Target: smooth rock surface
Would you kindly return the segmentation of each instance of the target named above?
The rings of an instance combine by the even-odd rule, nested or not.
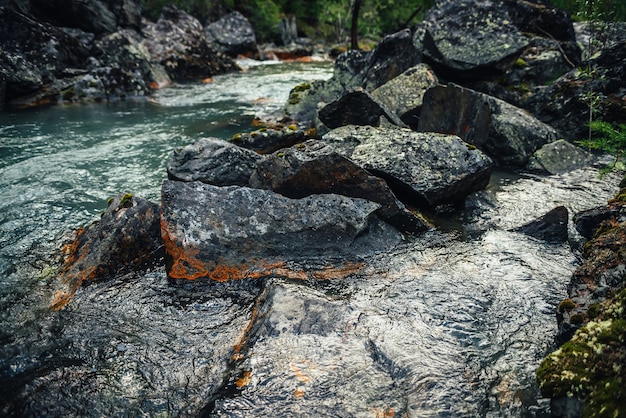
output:
[[[471,193],[484,188],[489,180],[492,164],[491,158],[461,140],[457,136],[433,133],[419,133],[405,129],[346,126],[333,130],[324,136],[323,140],[334,144],[341,153],[369,171],[387,180],[399,199],[409,203],[433,205],[460,201]]]
[[[546,241],[556,243],[562,243],[568,241],[568,224],[569,216],[567,208],[563,206],[558,206],[539,218],[515,229],[515,231]]]
[[[399,233],[377,219],[374,212],[381,206],[373,202],[336,195],[318,195],[297,199],[290,199],[270,191],[240,187],[217,187],[197,182],[189,183],[166,181],[162,185],[161,232],[165,246],[166,270],[171,279],[190,279],[206,278],[219,282],[277,276],[299,279],[325,279],[343,277],[358,271],[363,267],[360,257],[373,252],[381,251],[398,242]]]

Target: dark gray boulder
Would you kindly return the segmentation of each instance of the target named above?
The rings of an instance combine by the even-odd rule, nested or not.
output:
[[[259,52],[253,27],[247,19],[239,12],[233,12],[226,15],[217,21],[209,24],[204,29],[205,35],[210,46],[215,50],[232,57],[236,57],[242,55],[250,57],[259,55]]]
[[[250,180],[251,187],[268,189],[290,198],[301,198],[315,194],[337,194],[350,197],[367,199],[382,205],[376,212],[380,218],[402,231],[413,233],[422,232],[428,229],[427,224],[405,208],[403,204],[397,199],[384,180],[374,176],[337,152],[331,144],[316,140],[310,140],[299,145],[276,152],[259,163]]]
[[[528,45],[528,40],[514,24],[506,9],[498,2],[475,0],[463,0],[459,1],[439,1],[426,13],[420,34],[422,38],[416,38],[417,47],[422,50],[424,62],[430,64],[438,74],[448,77],[466,79],[476,78],[487,79],[503,75],[514,63],[517,58]]]
[[[544,174],[559,174],[581,168],[589,164],[592,160],[592,155],[583,149],[562,139],[546,144],[536,151],[531,157],[526,167],[528,170]]]
[[[64,247],[65,259],[58,278],[58,287],[51,305],[53,309],[61,309],[70,301],[76,291],[81,285],[98,280],[102,280],[151,266],[163,257],[163,247],[160,234],[159,205],[130,194],[121,194],[109,201],[107,209],[103,213],[100,220],[78,231],[75,240]]]
[[[370,94],[362,88],[357,88],[345,92],[341,97],[325,106],[319,110],[318,115],[321,122],[330,129],[332,129],[347,125],[360,125],[379,126],[382,117],[394,125],[403,127],[404,123],[392,112],[383,104],[379,102]]]
[[[430,88],[438,85],[438,79],[436,75],[428,65],[424,64],[418,64],[374,90],[371,94],[378,101],[385,105],[387,108],[400,117],[403,122],[413,129],[417,129],[424,93]]]
[[[479,148],[501,165],[519,167],[525,165],[532,154],[544,144],[555,141],[559,134],[550,126],[536,119],[526,111],[496,98],[452,84],[448,86],[440,85],[429,90],[425,93],[418,130],[425,132],[440,132],[458,135],[463,140]]]
[[[188,182],[197,181],[218,186],[248,186],[250,177],[263,157],[253,151],[239,147],[229,142],[215,138],[203,138],[192,144],[175,151],[167,166],[168,179]]]
[[[434,133],[419,133],[405,129],[346,126],[333,130],[324,136],[323,140],[335,145],[340,153],[374,174],[385,179],[400,200],[408,203],[434,206],[439,204],[461,201],[468,195],[485,187],[489,181],[492,165],[491,159],[477,149],[464,142],[458,136]]]
[[[539,218],[513,230],[551,243],[560,243],[567,242],[568,238],[568,223],[569,217],[567,208],[560,206],[553,209]]]
[[[626,221],[626,207],[623,205],[609,205],[590,209],[575,214],[573,219],[576,230],[587,240],[591,240],[594,236],[603,222],[610,220],[615,220],[618,222],[622,222]]]
[[[151,54],[153,61],[163,65],[172,79],[177,80],[204,79],[213,75],[238,70],[236,64],[229,58],[217,53],[209,47],[204,33],[204,29],[197,19],[172,5],[164,7],[160,17],[156,23],[150,23],[143,27],[143,33],[147,38],[141,42]]]
[[[363,266],[361,257],[399,243],[400,233],[378,220],[374,213],[379,207],[377,203],[332,194],[311,196],[300,199],[290,199],[270,191],[243,187],[218,187],[198,182],[189,183],[166,181],[162,185],[161,231],[165,247],[166,270],[171,279],[190,279],[205,278],[220,282],[278,276],[296,279],[326,279],[358,272]]]
[[[345,91],[362,86],[369,93],[419,63],[419,53],[412,41],[410,30],[404,30],[397,33],[384,37],[372,52],[366,52],[351,50],[339,56],[335,63],[333,76],[330,80],[307,83],[291,90],[289,101],[285,107],[285,114],[303,124],[312,124],[318,107],[318,103],[329,103],[340,97]]]

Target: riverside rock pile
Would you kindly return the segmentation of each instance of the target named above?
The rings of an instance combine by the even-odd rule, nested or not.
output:
[[[565,13],[543,4],[511,0],[492,1],[468,0],[456,2],[438,1],[415,31],[404,30],[384,38],[372,52],[350,51],[338,57],[331,80],[305,83],[292,89],[282,120],[253,132],[238,134],[230,141],[208,137],[175,152],[167,167],[169,179],[163,183],[160,210],[136,197],[117,197],[99,222],[86,228],[69,248],[53,307],[61,310],[81,284],[113,277],[133,267],[164,265],[171,281],[206,280],[218,282],[257,281],[278,277],[300,280],[327,280],[345,277],[367,269],[367,257],[388,251],[403,240],[438,226],[431,215],[462,204],[466,197],[487,187],[493,165],[545,173],[564,172],[588,163],[590,156],[567,141],[578,137],[585,110],[581,90],[599,88],[605,121],[626,121],[625,42],[615,44],[592,59],[602,78],[586,79],[574,67],[582,60],[571,21]],[[133,26],[95,38],[81,29],[65,32],[10,9],[1,8],[0,17],[24,22],[23,31],[40,32],[57,40],[48,44],[48,73],[42,74],[22,64],[32,58],[17,50],[1,59],[5,100],[13,104],[51,101],[69,88],[100,83],[114,85],[98,74],[127,71],[114,60],[109,48],[142,58],[138,91],[146,95],[151,85],[166,79],[198,78],[233,68],[232,63],[206,46],[206,32],[221,42],[214,25],[205,30],[187,14],[168,7],[157,23],[142,26],[151,39],[142,39]],[[560,208],[552,215],[519,230],[530,235],[560,242],[566,241],[567,212]],[[576,274],[570,289],[577,309],[598,301],[587,278],[607,271],[586,263]],[[623,282],[623,251],[617,250],[609,275],[602,276],[611,290]],[[70,66],[61,48],[69,42],[81,43],[86,51]],[[605,238],[587,244],[585,255],[604,254]],[[182,49],[168,47],[158,33],[171,32]],[[602,237],[622,243],[623,230],[613,228]],[[99,46],[100,55],[90,56],[94,44]],[[547,87],[546,73],[557,79]],[[581,215],[579,225],[594,224]],[[95,65],[90,69],[78,66],[89,61]],[[189,61],[188,56],[201,56],[198,62]],[[52,96],[50,86],[60,86]],[[611,222],[623,225],[622,217]]]

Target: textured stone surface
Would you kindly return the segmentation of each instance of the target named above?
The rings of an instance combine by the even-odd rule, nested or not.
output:
[[[532,155],[526,168],[532,171],[548,174],[558,174],[584,167],[592,161],[592,155],[583,149],[564,140],[562,139],[545,145],[539,149]]]
[[[262,158],[263,157],[253,151],[239,147],[229,142],[215,138],[203,138],[190,145],[175,151],[167,166],[168,177],[172,180],[187,181],[198,181],[219,186],[227,186],[234,185],[245,186],[249,184],[249,178]]]
[[[51,308],[60,310],[69,302],[77,289],[84,283],[108,278],[132,271],[137,271],[152,264],[162,258],[162,245],[159,226],[159,205],[126,193],[111,199],[100,220],[78,231],[75,240],[64,248],[66,258],[58,278],[59,290],[55,293]]]
[[[376,212],[380,218],[402,231],[414,233],[425,231],[428,226],[404,207],[397,199],[383,179],[374,176],[348,159],[339,154],[333,146],[322,141],[310,140],[302,144],[274,153],[260,163],[251,178],[251,187],[269,189],[291,198],[300,198],[316,194],[337,194],[350,197],[367,199],[382,205]]]
[[[370,94],[361,88],[346,91],[341,97],[325,106],[319,111],[318,116],[322,123],[329,128],[332,129],[347,125],[360,125],[379,126],[382,117],[392,124],[398,126],[404,126],[403,122],[383,104],[378,101]]]
[[[232,57],[237,57],[238,55],[255,56],[259,54],[257,43],[253,27],[247,19],[239,12],[231,12],[217,21],[205,26],[204,31],[209,45],[215,50],[226,54]]]
[[[528,40],[512,22],[506,10],[496,2],[467,0],[439,2],[425,14],[422,44],[424,61],[443,74],[463,78],[488,78],[501,75],[512,66],[515,60],[528,44]]]
[[[354,199],[336,195],[318,195],[297,199],[290,199],[270,191],[240,187],[217,187],[197,182],[189,183],[166,181],[162,185],[161,232],[165,246],[167,274],[171,279],[188,279],[207,278],[218,282],[279,276],[297,279],[324,279],[340,277],[359,271],[362,266],[360,256],[383,249],[398,242],[399,233],[378,220],[374,213],[381,205],[361,199]]]
[[[559,134],[550,126],[536,119],[527,112],[496,98],[452,84],[448,86],[436,86],[425,93],[418,130],[426,132],[442,132],[457,135],[467,142],[476,146],[486,153],[498,163],[505,166],[523,166],[537,149],[544,144],[555,141]]]
[[[164,66],[172,79],[177,80],[202,79],[217,74],[238,69],[235,63],[227,57],[219,55],[209,47],[202,26],[199,21],[190,15],[172,5],[164,7],[158,21],[147,25],[142,29],[146,38],[142,43],[150,51],[153,60]]]
[[[428,89],[437,85],[438,79],[436,75],[428,65],[424,64],[420,64],[405,71],[405,72],[372,91],[372,96],[377,100],[383,104],[390,110],[400,117],[403,122],[414,129],[417,127],[424,94]]]
[[[461,140],[457,136],[433,133],[419,133],[405,129],[346,126],[334,130],[324,136],[324,140],[337,146],[341,153],[366,169],[386,179],[398,197],[404,202],[433,205],[461,200],[471,193],[485,187],[489,180],[492,164],[491,158]]]

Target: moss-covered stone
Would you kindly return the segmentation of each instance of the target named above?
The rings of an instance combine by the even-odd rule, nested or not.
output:
[[[554,398],[565,397],[577,397],[584,401],[583,417],[622,417],[626,415],[626,394],[623,389],[626,385],[626,313],[624,306],[626,299],[626,290],[622,290],[617,296],[597,306],[599,314],[587,324],[579,329],[571,340],[543,360],[537,371],[537,380],[542,393],[546,396]]]

